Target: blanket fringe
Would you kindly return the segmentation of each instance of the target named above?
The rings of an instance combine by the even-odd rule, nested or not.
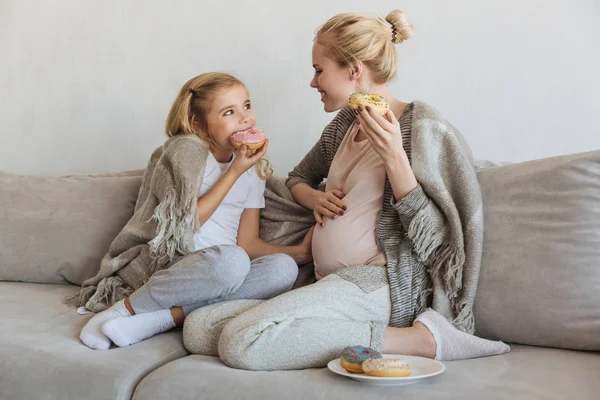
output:
[[[433,280],[441,274],[444,285],[450,300],[457,298],[458,294],[462,287],[462,271],[465,261],[465,251],[452,243],[443,243],[443,233],[433,224],[429,221],[425,212],[421,211],[413,218],[408,231],[408,236],[412,240],[415,251],[419,260],[424,263],[429,262],[429,272]]]
[[[472,307],[465,303],[457,307],[455,307],[456,311],[460,311],[458,309],[462,308],[455,319],[452,322],[455,327],[460,330],[473,335],[475,329],[474,316],[473,312]]]
[[[198,218],[192,213],[194,196],[190,193],[191,190],[182,189],[179,197],[173,188],[166,191],[164,199],[156,207],[151,219],[157,222],[157,235],[148,243],[152,252],[160,256],[167,255],[169,261],[172,261],[176,253],[183,254],[188,254],[191,250],[185,242],[186,227],[193,227],[194,231],[199,230],[199,221],[196,225]]]

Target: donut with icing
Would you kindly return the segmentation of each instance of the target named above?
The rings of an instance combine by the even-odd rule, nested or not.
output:
[[[341,366],[349,372],[358,373],[363,373],[362,365],[365,360],[374,359],[382,359],[382,354],[371,348],[360,346],[350,346],[343,349],[340,355]]]
[[[230,140],[232,144],[235,148],[240,148],[244,144],[247,146],[248,150],[256,150],[262,147],[266,141],[266,137],[265,133],[261,130],[257,128],[250,128],[235,133],[230,136]]]
[[[385,358],[378,359],[371,359],[365,360],[362,364],[362,368],[365,374],[369,376],[384,377],[405,377],[411,375],[411,368],[409,363],[403,359]]]
[[[361,105],[364,107],[369,106],[381,115],[385,115],[390,106],[383,96],[376,94],[354,93],[350,96],[348,106],[355,110]]]

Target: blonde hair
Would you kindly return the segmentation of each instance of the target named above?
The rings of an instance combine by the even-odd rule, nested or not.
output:
[[[414,28],[407,20],[403,12],[399,10],[393,10],[384,19],[380,16],[376,18],[354,13],[336,14],[317,30],[315,41],[327,48],[329,57],[338,63],[342,68],[357,62],[361,62],[369,69],[373,81],[378,84],[383,84],[393,79],[397,73],[397,53],[394,46],[410,38],[413,34]]]
[[[217,144],[208,132],[207,115],[216,96],[226,90],[236,87],[241,86],[248,91],[245,85],[240,80],[229,74],[218,72],[210,72],[195,77],[189,80],[183,85],[174,101],[167,118],[165,126],[165,132],[168,137],[185,134],[193,134],[210,144]],[[273,175],[271,164],[267,159],[261,158],[256,165],[258,174],[264,181]]]

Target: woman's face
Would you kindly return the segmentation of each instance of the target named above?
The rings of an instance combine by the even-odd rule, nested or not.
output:
[[[312,61],[315,74],[309,86],[317,89],[321,96],[321,100],[324,104],[324,110],[327,112],[334,112],[346,106],[350,95],[357,91],[356,80],[351,79],[351,67],[341,67],[333,60],[326,56],[326,48],[316,41],[313,43],[312,56]]]

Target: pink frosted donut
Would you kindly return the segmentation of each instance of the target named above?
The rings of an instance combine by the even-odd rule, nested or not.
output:
[[[230,140],[235,148],[240,148],[244,143],[248,149],[253,150],[260,149],[258,148],[262,147],[266,140],[266,136],[264,132],[257,128],[251,128],[241,131],[235,133],[230,136]]]

